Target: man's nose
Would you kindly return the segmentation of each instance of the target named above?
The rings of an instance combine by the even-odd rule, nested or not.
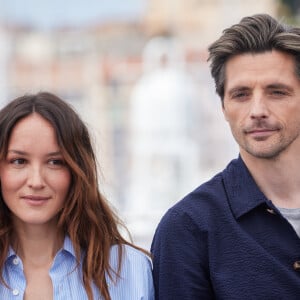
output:
[[[250,112],[250,117],[254,119],[259,118],[267,118],[269,114],[269,112],[266,101],[262,95],[255,95],[251,101]]]

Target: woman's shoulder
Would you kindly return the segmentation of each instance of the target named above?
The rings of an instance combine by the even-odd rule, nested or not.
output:
[[[118,262],[120,251],[121,248],[122,250],[122,265],[129,265],[146,266],[152,267],[152,264],[150,256],[138,249],[130,245],[123,244],[121,245],[113,245],[111,248],[110,254],[110,258],[111,262]]]
[[[119,250],[122,249],[122,257],[119,275],[107,278],[110,289],[110,294],[112,299],[137,299],[154,300],[154,291],[152,275],[152,263],[150,257],[141,251],[129,245],[115,245],[111,247],[110,256],[110,265],[114,272],[118,271],[119,254],[120,254]]]

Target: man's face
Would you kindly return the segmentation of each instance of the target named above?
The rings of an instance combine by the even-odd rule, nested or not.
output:
[[[233,135],[240,147],[241,155],[248,155],[259,158],[276,158],[278,155],[291,150],[300,151],[300,82],[295,73],[295,65],[294,58],[287,54],[277,51],[269,51],[264,53],[254,54],[249,53],[235,56],[228,61],[225,68],[226,76],[223,111],[226,119],[229,122]]]

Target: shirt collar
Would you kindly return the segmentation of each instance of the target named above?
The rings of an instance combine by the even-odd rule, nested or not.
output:
[[[16,257],[16,253],[15,252],[11,246],[9,246],[9,249],[6,257],[6,261],[8,261]]]
[[[72,255],[74,257],[76,257],[74,248],[70,238],[68,235],[66,235],[64,240],[64,244],[63,245],[62,250],[66,251]]]
[[[234,214],[237,219],[251,210],[264,203],[267,204],[271,203],[260,190],[254,180],[246,166],[240,156],[235,160],[231,161],[227,168],[222,173],[224,181],[225,188],[228,196],[228,201]]]
[[[66,234],[63,245],[60,251],[65,251],[70,254],[75,258],[76,258],[75,251],[73,245],[69,236],[67,235]],[[11,246],[10,246],[7,254],[6,261],[17,256],[17,255]]]

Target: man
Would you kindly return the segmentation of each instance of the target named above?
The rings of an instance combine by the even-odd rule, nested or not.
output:
[[[152,250],[154,261],[154,278],[156,289],[156,299],[168,300],[213,299],[300,299],[300,102],[300,29],[280,24],[268,15],[261,14],[243,18],[240,23],[225,30],[220,38],[209,47],[209,59],[211,63],[211,72],[216,84],[216,90],[222,101],[222,107],[225,118],[229,123],[233,135],[239,146],[240,152],[238,159],[232,161],[225,170],[195,190],[169,210],[160,222],[153,241]]]

